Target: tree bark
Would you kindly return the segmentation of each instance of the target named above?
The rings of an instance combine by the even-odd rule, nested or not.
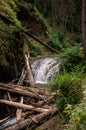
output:
[[[83,39],[82,44],[83,42],[82,46],[83,44],[84,56],[85,60],[86,58],[86,0],[82,0],[82,41]]]
[[[35,83],[34,79],[30,65],[29,58],[29,53],[28,56],[25,54],[25,63],[27,71],[28,77],[30,84],[31,87],[35,87]]]
[[[25,68],[23,68],[20,78],[17,84],[18,85],[20,85],[21,86],[25,78],[25,74],[26,76],[25,72]],[[20,109],[18,108],[16,112],[16,118],[18,122],[21,118],[22,113],[22,109]],[[20,103],[23,104],[23,101],[24,99],[22,95],[20,98]]]
[[[18,122],[21,118],[22,113],[22,109],[20,109],[18,108],[16,112],[16,118]],[[23,95],[20,99],[20,103],[23,104],[23,99],[24,101]]]
[[[55,107],[54,106],[52,111],[45,112],[34,116],[30,119],[27,119],[17,123],[16,124],[5,129],[6,130],[18,130],[26,128],[30,128],[34,129],[36,126],[37,125],[38,127],[38,124],[41,124],[47,120],[56,113],[57,113],[57,108]]]
[[[35,106],[23,104],[15,102],[4,100],[0,99],[0,103],[1,103],[12,106],[23,109],[25,109],[38,112],[48,112],[49,110],[50,109],[37,108],[33,107]]]
[[[39,90],[38,89],[40,88],[35,88],[37,87],[33,88],[29,87],[31,88],[27,87],[24,87],[28,89],[23,89],[25,88],[20,86],[7,84],[1,83],[0,84],[0,90],[3,90],[8,91],[14,93],[16,93],[20,95],[31,97],[35,98],[42,99],[44,100],[44,96],[42,95],[40,94],[42,93],[35,92],[35,89]],[[32,92],[30,91],[33,90]],[[44,90],[44,92],[45,92],[45,91]]]
[[[22,85],[26,75],[25,70],[25,68],[23,68],[20,78],[17,84],[17,85],[21,86]]]
[[[17,93],[17,94],[26,96],[31,97],[39,98],[42,99],[42,96],[39,95],[39,96],[33,93],[26,90],[22,90],[21,88],[10,88],[6,86],[3,85],[2,87],[0,84],[0,90],[3,90],[8,91],[13,93]]]
[[[51,26],[55,26],[55,0],[50,0],[51,4],[51,22],[50,20]]]

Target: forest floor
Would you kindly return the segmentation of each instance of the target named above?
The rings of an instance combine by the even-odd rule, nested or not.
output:
[[[35,129],[36,130],[62,130],[62,127],[63,121],[58,114],[56,115],[53,117],[52,117],[47,121],[40,126]]]

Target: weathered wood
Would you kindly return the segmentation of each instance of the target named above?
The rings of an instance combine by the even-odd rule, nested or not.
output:
[[[10,115],[1,120],[0,119],[0,124],[9,119],[13,116],[14,116],[14,113]]]
[[[26,96],[38,98],[42,99],[42,96],[38,95],[40,96],[38,96],[35,94],[26,90],[24,90],[20,88],[12,88],[8,86],[10,85],[6,85],[5,87],[4,83],[2,86],[0,83],[0,90],[10,91],[9,92],[15,93]]]
[[[45,96],[45,95],[49,95],[50,94],[47,88],[43,88],[39,87],[41,88],[37,87],[33,88],[34,87],[25,87],[25,90],[27,90],[33,93],[35,93]],[[34,90],[35,90],[35,91],[34,92]]]
[[[13,88],[17,88],[17,84],[16,86],[12,84],[10,84],[0,83],[0,86],[5,88],[9,88],[12,89]]]
[[[30,65],[29,58],[29,53],[28,56],[25,54],[25,63],[27,71],[28,77],[30,84],[31,87],[34,87],[35,85],[35,83],[32,72]]]
[[[26,96],[40,98],[38,97],[34,94],[30,92],[17,88],[13,88],[15,89],[11,88],[13,89],[0,87],[0,90],[3,90],[8,91],[13,93],[17,93],[17,94]]]
[[[22,85],[23,82],[26,74],[25,73],[25,68],[23,68],[20,78],[17,84],[18,85]],[[22,109],[20,109],[18,108],[16,112],[16,118],[18,122],[21,118],[22,114]],[[24,99],[22,95],[20,98],[20,103],[23,104]]]
[[[27,112],[22,112],[22,117],[23,119],[30,116],[30,115],[34,115],[35,112],[33,111],[25,111]]]
[[[16,118],[18,122],[21,118],[22,114],[22,109],[20,109],[18,108],[16,112]],[[20,99],[20,103],[23,104],[23,99],[24,101],[23,95]]]
[[[54,102],[57,96],[57,94],[58,93],[55,92],[51,93],[51,95],[49,95],[47,99],[45,100],[47,100],[47,104],[52,104],[52,102]]]
[[[12,99],[9,92],[7,92],[7,95],[10,101],[12,101]]]
[[[30,110],[38,112],[47,112],[51,110],[40,108],[41,107],[37,108],[33,107],[35,106],[23,104],[15,102],[4,100],[0,99],[0,103],[6,104],[12,106],[19,108],[24,109]]]
[[[58,112],[56,107],[53,106],[52,109],[53,107],[52,111],[44,112],[40,114],[38,114],[34,116],[30,119],[27,119],[17,123],[12,126],[9,127],[4,130],[20,130],[26,128],[26,127],[34,129],[34,127],[37,127],[35,126],[41,124],[47,120],[56,113]]]
[[[19,97],[21,98],[20,103],[11,101],[7,101],[7,99],[5,100],[0,99],[0,103],[6,104],[7,105],[12,106],[17,108],[17,121],[19,121],[15,124],[5,129],[6,130],[20,130],[26,127],[32,128],[32,130],[35,126],[44,122],[56,112],[60,113],[58,109],[53,104],[53,100],[57,95],[57,93],[52,93],[50,94],[47,90],[47,89],[40,88],[34,87],[25,87],[25,88],[22,86],[17,85],[5,84],[0,83],[0,89],[3,90],[8,91],[8,90],[12,92],[14,91],[14,92],[19,94],[21,95],[26,95],[24,96],[28,95],[32,99],[28,98],[28,104],[30,101],[30,105],[22,104],[23,102],[23,100],[21,96]],[[28,117],[28,119],[24,119],[27,117]],[[36,101],[35,98],[38,98]],[[23,112],[20,111],[24,110],[23,111]],[[41,96],[40,94],[41,92]],[[21,93],[22,91],[22,94]],[[42,114],[39,114],[40,113]],[[32,115],[34,116],[31,116]]]
[[[44,101],[44,96],[40,94],[35,92],[35,88],[36,89],[39,89],[35,87],[31,90],[34,90],[33,92],[29,91],[29,87],[23,88],[25,87],[14,85],[6,84],[0,83],[0,90],[3,90],[8,91],[13,93],[17,93],[17,94],[30,97],[34,97],[39,99],[43,99]],[[15,88],[14,89],[14,87],[15,87]],[[27,88],[27,89],[26,90],[26,88]]]
[[[25,70],[25,68],[23,68],[20,78],[17,84],[17,85],[21,86],[22,85],[26,75]]]
[[[17,85],[11,84],[12,83],[7,84],[3,83],[0,83],[0,86],[3,87],[12,89],[13,88],[20,88],[18,89],[22,88],[20,89],[30,91],[34,93],[34,89],[36,93],[37,91],[38,94],[42,94],[42,95],[50,92],[47,91],[50,89],[45,88],[43,88],[39,87],[41,88],[37,87],[29,87]]]

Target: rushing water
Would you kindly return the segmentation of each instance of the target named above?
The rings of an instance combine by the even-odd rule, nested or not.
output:
[[[37,84],[47,84],[48,82],[49,81],[54,79],[56,74],[59,73],[59,62],[58,64],[55,58],[40,58],[42,59],[35,60],[31,66],[32,67],[32,71],[34,76],[35,82]],[[4,122],[4,123],[0,125],[0,130],[2,130],[10,125],[17,123],[16,122],[16,118],[12,118],[10,119],[6,122]],[[28,80],[26,75],[25,81],[29,81]]]
[[[59,63],[56,63],[58,62],[54,59],[56,58],[40,58],[42,59],[35,60],[31,66],[32,67],[32,71],[34,76],[35,82],[37,84],[47,84],[48,82],[49,81],[54,79],[56,74],[59,73]],[[26,76],[26,80],[27,82],[27,78]]]
[[[17,122],[15,117],[8,119],[7,121],[0,125],[0,130],[4,130],[5,128],[14,124]]]

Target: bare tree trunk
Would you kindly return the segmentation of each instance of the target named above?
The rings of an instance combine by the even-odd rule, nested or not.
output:
[[[29,53],[28,56],[25,54],[25,63],[27,71],[28,77],[31,87],[35,87],[35,83],[32,72],[30,65],[29,58]]]
[[[50,0],[51,12],[51,18],[50,22],[51,26],[55,26],[56,22],[55,13],[55,4],[56,4],[55,0]]]
[[[82,46],[83,44],[84,56],[85,60],[86,58],[86,0],[82,0],[82,41],[83,39],[82,44],[83,42]]]

